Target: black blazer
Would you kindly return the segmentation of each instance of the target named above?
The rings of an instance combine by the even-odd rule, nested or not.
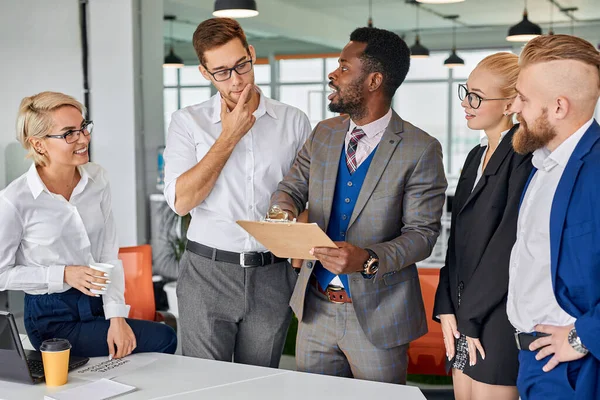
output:
[[[477,186],[473,189],[479,166],[485,148],[477,145],[467,156],[456,190],[452,207],[451,229],[445,265],[440,272],[440,280],[436,294],[433,319],[439,321],[436,316],[442,314],[456,314],[458,332],[479,339],[482,325],[486,319],[497,307],[505,302],[508,290],[509,264],[511,251],[516,238],[517,219],[521,194],[532,169],[531,155],[521,156],[512,149],[512,138],[519,125],[515,125],[506,135],[490,159]],[[463,286],[460,309],[458,305],[458,286],[461,282]]]

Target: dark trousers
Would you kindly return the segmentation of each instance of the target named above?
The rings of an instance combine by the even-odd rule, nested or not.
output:
[[[111,322],[105,319],[101,298],[87,296],[75,289],[71,289],[67,292],[44,295],[25,295],[25,325],[30,342],[37,350],[44,340],[52,338],[63,338],[69,340],[72,347],[71,351],[73,355],[89,357],[108,356],[107,334]],[[132,353],[155,352],[174,354],[177,346],[177,337],[175,331],[169,326],[154,322],[142,320],[125,319],[135,334],[137,346]]]

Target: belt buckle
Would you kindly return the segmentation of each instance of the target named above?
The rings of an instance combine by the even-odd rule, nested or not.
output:
[[[243,267],[245,267],[245,254],[246,253],[242,252],[240,254],[240,265]]]
[[[518,331],[514,333],[515,341],[516,341],[516,345],[518,350],[522,350],[521,347],[519,336],[520,332],[518,332]]]
[[[328,286],[326,289],[327,295],[329,301],[335,304],[344,304],[344,302],[342,301],[332,300],[330,293],[333,292],[339,292],[345,290],[343,289],[345,288],[332,286],[333,287]]]

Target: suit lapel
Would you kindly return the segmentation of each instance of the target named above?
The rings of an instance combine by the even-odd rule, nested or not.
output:
[[[560,249],[567,212],[572,193],[580,170],[584,163],[582,159],[591,149],[594,144],[600,139],[600,128],[595,120],[583,136],[573,152],[564,170],[556,190],[552,205],[550,220],[551,269],[553,286],[556,292],[555,282],[557,270],[557,265],[560,254]]]
[[[330,218],[337,177],[342,150],[345,142],[345,137],[349,128],[350,118],[346,116],[331,132],[329,138],[329,145],[324,149],[327,153],[325,159],[326,159],[323,186],[323,211],[325,226],[324,230],[327,230]]]
[[[476,198],[486,185],[489,176],[496,175],[500,167],[512,148],[512,138],[514,133],[518,127],[516,124],[505,136],[500,143],[489,161],[479,181],[461,208],[459,213],[463,211],[466,206],[474,199]],[[482,154],[479,154],[479,159],[476,159],[476,166],[475,173],[476,175],[479,168],[480,168],[481,158]]]
[[[403,122],[396,112],[392,111],[392,117],[377,147],[368,171],[362,186],[348,226],[348,228],[353,224],[362,210],[365,206],[373,191],[379,181],[395,150],[401,140],[400,133],[403,133]]]

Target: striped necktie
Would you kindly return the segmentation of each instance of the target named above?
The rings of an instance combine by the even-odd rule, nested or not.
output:
[[[348,144],[346,152],[346,162],[348,169],[351,174],[355,172],[357,168],[356,155],[356,151],[357,145],[360,139],[361,139],[366,135],[362,129],[355,127],[351,133],[351,137]]]

